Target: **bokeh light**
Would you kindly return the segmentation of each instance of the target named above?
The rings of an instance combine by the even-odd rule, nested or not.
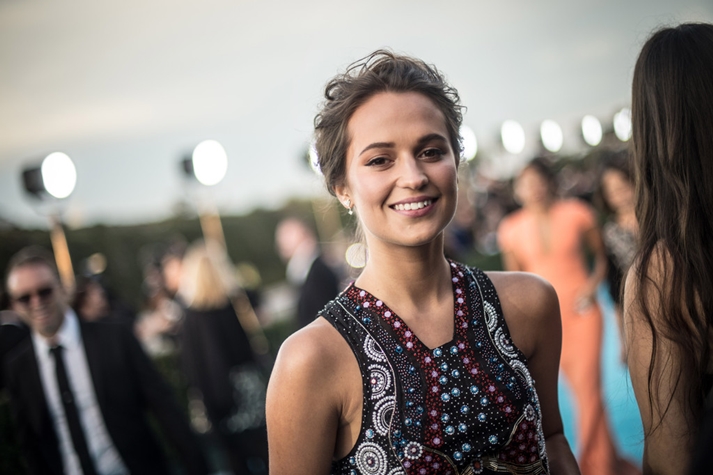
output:
[[[353,268],[359,269],[365,267],[367,260],[368,253],[367,249],[364,244],[358,242],[350,245],[347,249],[345,253],[345,259],[349,265]]]
[[[310,144],[308,152],[309,164],[314,173],[321,177],[323,176],[319,162],[319,158],[317,153],[316,146],[314,140]]]
[[[461,158],[467,162],[473,160],[477,154],[478,149],[477,140],[474,132],[471,128],[466,125],[461,125],[459,132],[462,142],[463,149],[461,154]]]
[[[524,150],[525,144],[525,133],[523,127],[517,122],[513,120],[506,120],[501,127],[501,138],[504,148],[509,152],[513,154],[519,154]]]
[[[543,146],[549,151],[555,153],[560,151],[563,145],[563,132],[558,123],[552,120],[544,120],[541,125],[540,129],[540,133]]]
[[[613,121],[614,131],[618,139],[624,142],[628,141],[631,137],[632,131],[631,108],[625,107],[615,114]]]
[[[210,186],[217,184],[225,177],[228,164],[226,151],[220,143],[214,140],[205,140],[197,145],[193,151],[192,158],[194,173],[198,181],[203,185]]]
[[[603,134],[601,123],[597,118],[591,115],[586,115],[582,120],[581,126],[582,128],[582,134],[585,142],[592,147],[597,146],[601,142]]]
[[[41,174],[45,189],[52,196],[56,198],[61,199],[68,197],[73,191],[76,185],[77,177],[76,169],[70,157],[63,153],[59,152],[54,152],[46,157],[43,161],[41,167]]]

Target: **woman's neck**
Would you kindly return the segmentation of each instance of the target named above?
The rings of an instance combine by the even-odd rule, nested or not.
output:
[[[427,308],[440,299],[452,297],[452,286],[449,264],[444,255],[443,246],[443,235],[432,242],[418,247],[395,246],[380,244],[370,246],[368,262],[355,284],[387,302],[398,302],[402,305]]]
[[[540,215],[547,215],[555,201],[553,197],[551,198],[544,199],[540,201],[528,203],[524,203],[523,208],[535,214]]]

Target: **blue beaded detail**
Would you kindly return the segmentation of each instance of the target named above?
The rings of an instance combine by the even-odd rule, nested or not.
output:
[[[460,376],[460,371],[456,370],[454,370],[451,372],[451,376],[454,378],[459,378]]]
[[[461,393],[459,389],[458,388],[454,388],[451,390],[451,394],[455,397],[461,396],[460,395]]]
[[[440,384],[444,385],[448,383],[448,378],[445,376],[441,376],[439,379]]]
[[[460,410],[461,413],[464,414],[468,414],[470,411],[470,407],[467,405],[463,405]]]
[[[489,403],[489,401],[487,397],[483,397],[482,399],[481,397],[480,404],[483,406],[487,406]]]
[[[490,443],[494,445],[498,443],[498,437],[494,435],[491,435],[488,440],[489,440]]]
[[[464,452],[470,452],[472,448],[471,444],[465,443],[462,446],[463,453]]]
[[[487,418],[486,414],[482,413],[479,413],[478,418],[478,419],[480,422],[484,422],[488,419]]]
[[[445,433],[449,435],[453,435],[455,433],[455,429],[454,427],[450,425],[445,428]]]
[[[450,395],[446,393],[442,394],[441,398],[444,402],[448,402],[450,399]]]
[[[457,461],[459,461],[463,459],[463,454],[460,452],[456,451],[455,453],[454,451],[453,458]]]
[[[445,423],[446,423],[450,420],[450,416],[447,414],[443,414],[441,417],[441,421]]]
[[[442,356],[442,350],[439,348],[437,348],[433,350],[433,354],[435,357],[439,357]]]
[[[470,392],[475,395],[479,393],[479,390],[477,386],[473,385],[470,388]]]

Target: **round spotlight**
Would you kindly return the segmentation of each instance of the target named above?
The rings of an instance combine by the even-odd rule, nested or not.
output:
[[[632,134],[632,130],[631,109],[626,107],[617,112],[614,116],[613,123],[615,134],[620,141],[625,142],[630,139]]]
[[[197,145],[194,150],[192,156],[193,171],[198,181],[203,185],[210,186],[217,184],[225,177],[228,164],[226,151],[219,142],[212,140],[205,140]]]
[[[46,191],[52,196],[56,198],[61,199],[68,197],[73,191],[76,185],[77,178],[76,169],[70,157],[58,151],[47,156],[43,161],[41,167],[42,180]]]
[[[597,118],[591,115],[586,115],[582,120],[581,124],[583,137],[586,143],[592,147],[597,146],[601,142],[603,134],[601,123]]]
[[[368,253],[367,249],[365,245],[359,242],[350,245],[347,249],[345,255],[345,259],[349,265],[353,268],[359,269],[365,267],[368,257]]]
[[[314,141],[313,140],[310,144],[308,152],[309,164],[314,173],[321,177],[323,174],[319,163],[319,159]]]
[[[506,120],[501,127],[501,138],[504,148],[509,152],[513,154],[519,154],[524,150],[525,144],[525,133],[523,127],[517,122],[513,120]]]
[[[552,120],[544,120],[541,125],[540,129],[540,133],[543,146],[549,151],[555,153],[560,151],[563,145],[563,133],[561,128],[558,123]]]
[[[467,162],[475,158],[478,150],[477,140],[474,131],[469,127],[465,125],[462,125],[459,131],[462,142],[463,149],[461,153],[461,158]]]

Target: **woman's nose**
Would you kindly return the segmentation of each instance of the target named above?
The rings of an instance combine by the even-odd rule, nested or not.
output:
[[[420,189],[428,183],[428,178],[422,167],[422,164],[415,158],[410,157],[402,160],[400,171],[400,183],[403,187],[415,189]]]

